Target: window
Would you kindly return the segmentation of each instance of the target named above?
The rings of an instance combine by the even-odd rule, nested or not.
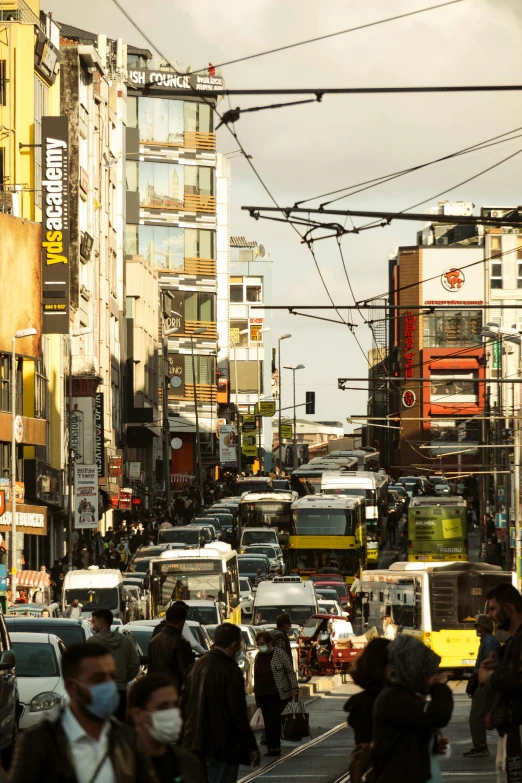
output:
[[[162,269],[183,270],[185,258],[199,258],[212,259],[214,255],[214,232],[206,229],[184,229],[170,226],[128,225],[126,232],[126,255],[141,255],[147,257],[151,265]]]
[[[42,117],[48,115],[48,88],[35,74],[34,79],[34,145],[41,145],[42,141]],[[34,172],[35,206],[42,207],[42,153],[41,146],[34,146]]]
[[[442,310],[433,314],[425,315],[423,320],[424,340],[424,348],[431,348],[456,345],[464,347],[477,345],[481,344],[480,332],[482,327],[482,315],[480,310],[459,312]]]
[[[522,288],[522,261],[517,261],[517,288],[520,289]]]
[[[522,236],[518,236],[517,239],[517,259],[522,259]]]
[[[210,196],[214,194],[213,181],[213,169],[209,167],[190,166],[185,166],[185,185],[184,192],[188,194],[196,194]]]
[[[490,236],[490,255],[491,259],[490,266],[490,273],[491,289],[503,289],[502,276],[502,262],[501,258],[502,254],[501,249],[501,236]]]
[[[446,370],[432,370],[430,374],[431,382],[431,391],[430,398],[431,402],[440,402],[444,404],[452,405],[458,403],[477,404],[478,400],[478,370],[449,372]]]
[[[230,277],[230,301],[238,303],[251,302],[253,303],[262,301],[262,277]]]
[[[135,161],[129,161],[129,159],[126,163],[126,189],[129,191],[138,191],[138,163]]]
[[[261,302],[262,299],[261,294],[262,289],[260,285],[246,285],[246,302]]]
[[[216,357],[212,356],[194,356],[195,374],[197,384],[216,385]],[[193,384],[192,361],[192,355],[183,356],[185,364],[185,383]]]
[[[237,384],[239,388],[239,393],[257,393],[259,384],[261,393],[263,393],[263,362],[251,361],[240,361],[234,362],[232,359],[231,370],[231,393],[235,393],[236,389],[235,372],[237,363]]]
[[[184,130],[188,132],[212,132],[212,113],[211,108],[208,104],[186,101],[184,104]]]
[[[35,361],[35,407],[34,414],[36,418],[48,419],[48,382],[42,360],[39,359]]]
[[[139,168],[139,181],[140,203],[141,207],[172,209],[178,209],[183,207],[184,193],[184,166],[176,164],[164,163],[142,162]]]
[[[79,90],[79,100],[80,104],[86,109],[88,109],[89,77],[86,72],[80,69]]]
[[[236,285],[230,285],[230,302],[239,303],[243,302],[243,284],[239,285],[235,284]]]
[[[185,229],[185,258],[195,258],[214,259],[214,234],[212,231],[203,229]]]
[[[138,128],[138,100],[136,96],[127,95],[127,127],[132,128]]]
[[[191,320],[211,322],[215,320],[215,294],[192,292],[185,292],[185,320]]]
[[[6,106],[6,87],[7,83],[6,76],[6,60],[0,60],[0,106]]]
[[[244,348],[248,347],[248,322],[246,319],[230,320],[230,344],[234,345],[238,348]]]
[[[112,400],[112,429],[119,431],[121,427],[121,412],[120,403],[119,388],[116,384],[112,384],[111,394]]]
[[[138,122],[140,133],[140,140],[146,143],[169,144],[178,146],[183,145],[184,137],[184,114],[183,101],[154,97],[143,97],[138,100]]]
[[[10,411],[10,372],[11,360],[9,356],[4,354],[0,354],[0,410],[5,411]]]

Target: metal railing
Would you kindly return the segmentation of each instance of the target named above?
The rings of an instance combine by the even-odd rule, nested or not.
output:
[[[24,0],[0,0],[0,21],[9,22],[18,22],[24,24],[34,24],[44,31],[44,27],[38,17]]]

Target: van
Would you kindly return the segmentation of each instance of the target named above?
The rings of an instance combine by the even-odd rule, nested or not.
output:
[[[75,598],[82,604],[82,616],[89,617],[95,609],[108,609],[112,612],[115,619],[125,623],[129,620],[127,604],[122,574],[118,569],[100,569],[94,565],[86,569],[69,571],[64,578],[62,603],[64,611]]]
[[[247,527],[242,530],[240,543],[239,546],[239,553],[244,553],[247,546],[255,544],[270,544],[279,545],[277,529],[266,527]]]
[[[303,625],[313,615],[318,613],[318,604],[313,582],[308,580],[304,581],[298,576],[283,576],[275,578],[271,581],[262,581],[258,586],[253,605],[253,625],[275,624],[280,614],[289,614],[292,624]]]

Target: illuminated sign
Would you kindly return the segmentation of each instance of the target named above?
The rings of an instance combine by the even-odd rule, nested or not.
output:
[[[411,310],[408,310],[404,320],[403,355],[406,379],[414,376],[414,371],[413,364],[415,356],[414,349],[414,337],[416,329],[416,317]]]
[[[68,161],[69,155],[68,118],[64,116],[42,117],[42,276],[43,320],[42,333],[47,334],[69,334],[69,329],[70,230],[69,223],[69,176]]]
[[[416,401],[416,396],[414,392],[410,390],[407,390],[403,393],[402,400],[404,407],[410,408],[413,407]]]

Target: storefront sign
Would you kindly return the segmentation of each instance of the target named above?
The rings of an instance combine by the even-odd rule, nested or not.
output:
[[[131,480],[140,480],[141,472],[141,462],[128,462],[128,478]]]
[[[98,516],[98,470],[97,465],[75,465],[74,472],[74,515],[76,528],[97,528]]]
[[[109,458],[109,477],[122,477],[122,457],[117,457],[113,457]]]
[[[169,396],[178,396],[183,397],[185,394],[185,356],[177,353],[168,353],[168,371],[170,388],[169,391]]]
[[[24,503],[25,495],[25,486],[24,482],[17,481],[15,484],[16,498],[17,505],[18,504]],[[6,477],[2,477],[0,480],[0,489],[5,492],[5,497],[6,501],[11,501],[10,492],[11,486],[10,479]]]
[[[79,410],[74,410],[70,412],[69,429],[69,445],[74,454],[74,460],[79,463],[83,462],[84,438],[84,427],[83,412]]]
[[[42,329],[43,334],[69,334],[69,270],[70,239],[69,216],[69,178],[68,161],[69,155],[68,118],[64,116],[42,118],[42,267],[43,324]]]
[[[109,496],[109,508],[112,509],[118,509],[119,505],[119,498],[120,496],[119,489],[115,490],[110,491]]]
[[[223,78],[221,77],[209,74],[179,74],[172,72],[138,69],[128,71],[128,81],[131,86],[138,87],[153,87],[173,91],[190,92],[194,90],[201,92],[210,92],[223,89]]]
[[[402,402],[404,407],[409,408],[414,407],[416,400],[416,396],[414,392],[410,390],[406,390],[402,396]]]
[[[403,354],[404,365],[405,369],[405,377],[408,378],[414,377],[414,370],[413,365],[415,356],[414,349],[414,337],[416,329],[416,324],[417,318],[410,309],[408,310],[404,320]]]
[[[96,393],[95,398],[95,459],[99,478],[104,477],[105,475],[105,455],[104,432],[104,393]]]
[[[419,276],[422,281],[422,303],[426,305],[474,305],[478,307],[484,305],[485,295],[485,278],[484,273],[483,256],[484,250],[482,246],[465,248],[463,257],[462,249],[430,247],[422,248],[422,265]]]
[[[242,431],[246,433],[251,432],[255,432],[257,428],[256,425],[256,416],[244,416],[242,423]]]
[[[265,400],[255,404],[255,413],[260,415],[264,417],[272,417],[275,415],[276,405],[275,400]]]
[[[235,426],[231,424],[224,424],[219,427],[219,459],[221,467],[230,466],[235,466],[237,463],[237,438]]]
[[[47,510],[45,506],[34,506],[22,504],[16,505],[16,524],[18,532],[34,535],[47,535]],[[11,532],[12,516],[11,504],[7,503],[5,512],[0,518],[0,532]]]
[[[120,510],[132,510],[132,494],[133,490],[130,488],[125,488],[120,490],[119,506]]]
[[[252,317],[249,321],[249,338],[250,342],[257,343],[263,343],[263,319],[252,319]]]

